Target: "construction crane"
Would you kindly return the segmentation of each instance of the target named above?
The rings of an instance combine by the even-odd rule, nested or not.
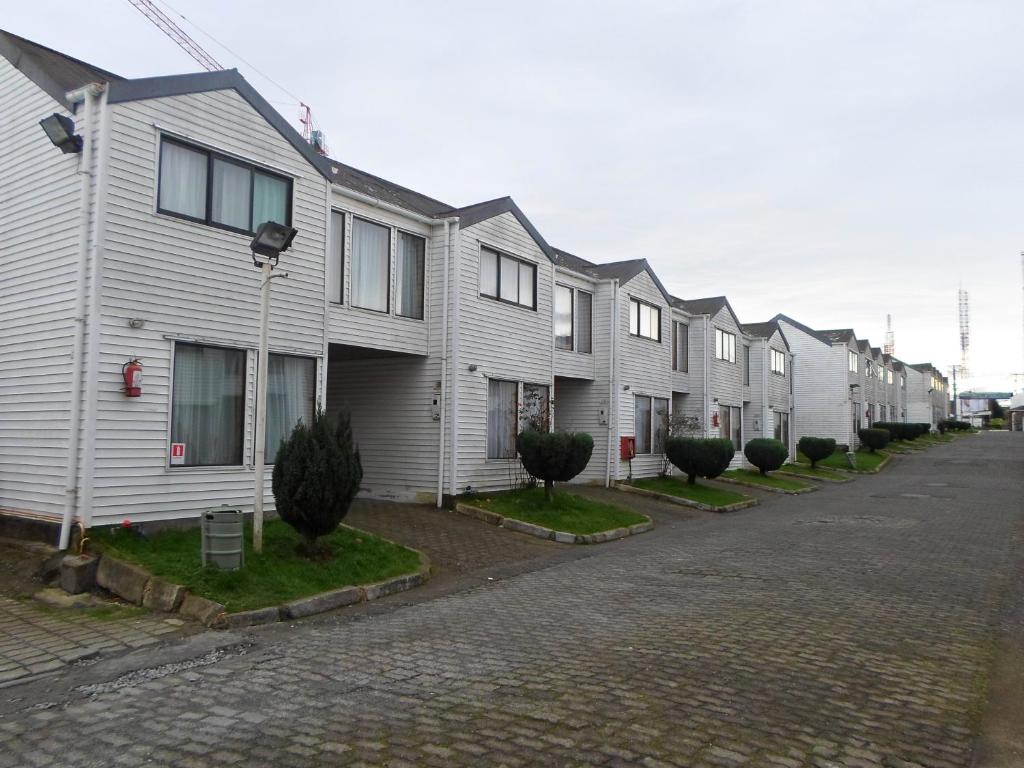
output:
[[[128,0],[130,3],[196,61],[208,71],[215,71],[225,69],[218,62],[150,0]]]
[[[207,71],[216,71],[225,69],[220,63],[150,0],[127,0],[159,29],[187,53]],[[300,101],[300,122],[303,126],[302,136],[321,155],[327,155],[326,136],[322,130],[315,129],[311,108]]]

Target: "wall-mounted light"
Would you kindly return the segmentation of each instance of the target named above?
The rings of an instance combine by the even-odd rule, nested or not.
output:
[[[623,391],[630,391],[630,384],[629,386],[628,384],[623,386]]]
[[[260,225],[250,244],[254,265],[261,268],[264,263],[268,263],[273,267],[277,265],[281,253],[289,248],[297,233],[296,229],[268,220]]]
[[[474,372],[478,370],[478,365],[476,364],[471,364],[467,367],[470,372]]]
[[[128,326],[133,329],[139,329],[143,328],[145,324],[145,320],[141,318],[130,318],[128,321]]]
[[[55,112],[39,122],[50,141],[64,153],[77,153],[82,151],[83,143],[82,137],[75,134],[75,127],[73,119]]]

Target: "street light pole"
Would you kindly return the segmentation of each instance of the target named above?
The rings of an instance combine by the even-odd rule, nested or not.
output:
[[[271,280],[275,277],[287,277],[286,273],[277,275],[271,274],[282,252],[289,248],[298,231],[293,228],[269,221],[260,225],[250,245],[253,256],[253,264],[261,269],[259,336],[256,415],[253,522],[253,551],[261,554],[263,539],[265,458],[266,446],[266,417],[268,382],[268,334]]]
[[[268,364],[268,334],[270,289],[273,265],[267,260],[261,266],[260,326],[258,357],[255,450],[255,486],[253,524],[253,549],[255,553],[262,553],[263,538],[265,455]]]

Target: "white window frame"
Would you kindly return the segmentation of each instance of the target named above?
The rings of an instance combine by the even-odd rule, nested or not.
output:
[[[773,374],[784,376],[786,375],[786,358],[785,353],[779,350],[772,348],[770,351],[770,369]]]
[[[689,328],[688,323],[677,321],[673,321],[673,370],[677,372],[685,373],[689,372],[689,345],[688,332]]]
[[[555,332],[555,348],[560,351],[571,352],[576,350],[576,297],[574,287],[561,283],[556,283],[554,291],[554,315],[557,320],[558,313],[558,304],[560,292],[567,292],[569,304],[569,319],[570,327],[568,337],[568,346],[562,346],[560,343],[560,337]]]
[[[859,373],[859,356],[853,350],[848,350],[848,370],[852,373]]]
[[[736,348],[737,336],[735,333],[716,327],[715,330],[715,359],[733,364],[736,364]]]

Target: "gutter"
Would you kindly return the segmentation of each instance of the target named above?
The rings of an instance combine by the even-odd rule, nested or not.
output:
[[[90,257],[89,236],[91,205],[90,187],[92,174],[91,165],[96,136],[93,130],[94,115],[93,98],[104,91],[104,85],[93,83],[66,95],[66,99],[72,104],[83,101],[82,133],[84,139],[77,172],[80,180],[80,204],[78,240],[77,287],[73,312],[74,336],[72,347],[68,458],[65,485],[65,500],[60,531],[58,548],[63,551],[69,547],[71,530],[78,508],[80,430],[86,314],[87,289]]]
[[[605,486],[612,487],[612,470],[614,458],[614,440],[618,415],[618,401],[617,370],[616,363],[619,334],[618,321],[618,279],[612,279],[607,282],[611,286],[612,298],[611,329],[609,355],[609,400],[607,418],[607,446]],[[613,423],[613,413],[615,418]]]
[[[441,339],[441,381],[439,397],[439,424],[438,469],[436,497],[436,508],[441,508],[443,504],[443,489],[445,446],[445,430],[447,387],[448,349],[448,335],[449,273],[453,248],[451,236],[451,225],[459,221],[457,217],[443,219],[444,229],[445,253],[443,267],[442,312]]]

